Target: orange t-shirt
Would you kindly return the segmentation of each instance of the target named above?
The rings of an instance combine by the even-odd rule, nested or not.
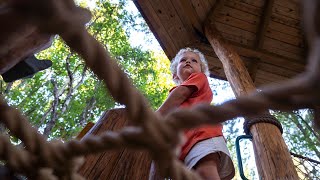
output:
[[[180,108],[187,108],[200,103],[210,104],[212,100],[213,95],[209,85],[208,80],[205,74],[201,73],[192,73],[188,78],[188,79],[183,82],[180,86],[194,86],[196,87],[196,91],[186,100],[180,105]],[[185,131],[184,134],[186,138],[186,142],[185,143],[182,147],[181,152],[179,159],[184,160],[184,159],[193,146],[198,142],[212,137],[223,136],[222,131],[222,126],[223,125],[219,124],[214,126],[210,125],[207,125]],[[170,92],[177,87],[178,86],[171,88]]]

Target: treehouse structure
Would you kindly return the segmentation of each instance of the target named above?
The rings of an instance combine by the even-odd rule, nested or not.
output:
[[[278,84],[303,72],[306,65],[306,46],[301,23],[301,7],[299,3],[291,0],[181,0],[174,1],[168,0],[134,0],[135,4],[168,57],[171,60],[181,48],[190,47],[198,49],[205,54],[208,61],[211,77],[229,81],[236,96],[247,95],[261,86],[272,83]],[[297,179],[297,175],[287,147],[282,138],[278,127],[264,119],[273,119],[268,115],[254,117],[262,121],[249,127],[252,134],[256,160],[259,176],[263,179]]]
[[[304,71],[307,63],[306,58],[306,45],[302,29],[301,13],[301,5],[293,0],[162,0],[134,0],[135,5],[141,13],[169,59],[173,58],[179,49],[186,47],[196,48],[203,52],[208,61],[211,77],[229,81],[234,92],[237,97],[249,94],[261,86],[272,83],[279,85],[285,80],[292,78]],[[281,135],[281,128],[276,120],[266,112],[256,116],[247,118],[248,132],[252,135],[256,161],[260,179],[298,179],[289,151]],[[5,40],[0,42],[0,74],[4,73],[21,61],[49,45],[51,36],[40,32],[36,26],[27,23],[13,12],[3,10],[6,6],[1,4],[0,23],[7,29],[1,29],[0,39]],[[81,166],[79,173],[89,179],[148,179],[149,170],[151,159],[147,152],[123,149],[119,151],[113,151],[87,156],[85,163]],[[120,129],[128,124],[124,110],[110,110],[101,119],[86,135],[102,133],[107,130],[113,130]]]
[[[165,0],[136,0],[134,2],[170,60],[181,48],[190,47],[198,49],[205,54],[208,61],[211,77],[228,80],[236,96],[247,95],[263,85],[272,83],[279,84],[284,80],[294,77],[304,71],[307,60],[305,56],[306,47],[301,24],[301,7],[298,2],[291,0],[179,0],[175,1]],[[246,124],[256,121],[260,123],[253,123],[248,129],[252,135],[256,161],[259,175],[261,179],[297,179],[297,175],[286,145],[281,136],[277,123],[268,123],[274,122],[272,117],[257,114],[257,118],[246,118]]]

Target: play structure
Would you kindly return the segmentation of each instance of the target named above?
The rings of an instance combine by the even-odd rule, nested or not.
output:
[[[237,98],[217,106],[201,105],[188,110],[180,110],[163,117],[156,116],[144,98],[128,79],[108,53],[85,29],[85,23],[90,20],[90,11],[76,6],[72,0],[7,0],[0,3],[0,17],[2,26],[0,38],[5,40],[0,42],[0,74],[5,73],[21,61],[49,45],[53,35],[58,34],[73,51],[78,53],[84,60],[86,64],[106,85],[110,93],[117,102],[126,105],[125,109],[107,111],[100,121],[92,127],[88,133],[84,133],[77,139],[66,142],[55,141],[49,142],[33,128],[19,111],[7,105],[1,96],[0,101],[0,122],[7,127],[12,135],[18,138],[24,143],[25,147],[16,147],[4,136],[0,135],[0,158],[5,164],[8,171],[23,175],[31,179],[116,179],[148,179],[151,158],[156,164],[158,178],[169,177],[173,179],[200,179],[198,175],[188,169],[175,157],[174,149],[179,141],[178,131],[206,124],[220,123],[238,117],[246,117],[245,131],[252,136],[258,172],[261,179],[299,179],[287,147],[281,135],[281,124],[268,113],[269,108],[286,111],[309,107],[315,111],[314,125],[320,127],[319,107],[320,103],[319,85],[320,75],[320,53],[319,49],[320,25],[319,13],[320,5],[319,1],[305,0],[301,5],[294,0],[244,1],[232,0],[228,1],[164,0],[138,0],[134,1],[169,58],[173,57],[178,49],[187,46],[200,49],[208,58],[209,68],[212,76],[229,81]],[[305,44],[299,28],[288,28],[286,33],[296,33],[301,39],[288,40],[285,35],[276,34],[271,28],[287,28],[279,22],[277,13],[281,12],[280,4],[290,7],[305,9],[303,15],[307,44]],[[230,7],[245,9],[259,15],[257,21],[251,16],[238,13],[239,20],[228,17],[237,12]],[[228,27],[228,23],[245,28],[253,28],[254,33],[245,35],[241,30],[237,32]],[[287,51],[280,50],[283,44],[274,45],[279,41],[289,41],[297,46],[285,46]],[[239,21],[248,17],[256,26]],[[288,22],[288,26],[299,26]],[[294,20],[298,18],[289,13]],[[306,45],[310,48],[306,51]],[[255,90],[259,85],[259,91]]]

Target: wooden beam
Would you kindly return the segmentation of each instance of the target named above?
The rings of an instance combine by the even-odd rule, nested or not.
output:
[[[38,52],[50,46],[52,42],[51,39],[52,38],[50,34],[44,34],[37,31],[32,32],[29,36],[25,37],[17,43],[13,47],[9,49],[4,53],[0,57],[0,74],[2,74],[22,60],[28,56]]]
[[[153,33],[160,45],[165,52],[169,59],[172,59],[177,51],[178,51],[178,49],[173,42],[173,41],[170,36],[167,35],[166,26],[165,28],[160,19],[152,5],[152,1],[146,0],[133,0],[134,3],[137,8],[148,25],[150,29]]]
[[[248,69],[249,74],[253,82],[255,82],[256,78],[256,75],[258,70],[260,59],[258,58],[252,58],[252,59],[249,64]]]
[[[264,9],[263,10],[258,27],[255,44],[254,43],[254,48],[258,50],[263,48],[264,41],[264,37],[267,30],[272,12],[272,8],[274,3],[274,0],[267,0],[269,1],[265,1]],[[258,69],[259,63],[261,60],[261,58],[254,58],[255,60],[256,61],[252,62],[251,69],[247,70],[250,72],[251,77],[255,82],[255,73],[256,73]]]
[[[256,40],[255,44],[255,48],[260,49],[263,47],[265,33],[266,33],[269,23],[272,12],[272,8],[274,3],[274,0],[268,0],[266,1],[265,2],[265,6],[263,12],[261,16],[260,21],[257,32]]]
[[[272,180],[273,179],[298,179],[298,176],[291,158],[290,154],[278,128],[276,126],[266,123],[258,123],[251,126],[250,131],[253,137],[253,143],[257,167],[260,179]],[[215,28],[214,21],[208,20],[204,26],[205,34],[210,43],[223,65],[228,81],[229,81],[234,92],[237,97],[246,95],[256,90],[248,72],[245,67],[240,57],[231,45],[225,40],[223,38],[219,31]]]
[[[245,94],[249,92],[255,91],[255,88],[248,72],[243,62],[240,57],[236,52],[223,38],[219,31],[215,28],[214,24],[210,24],[210,26],[206,25],[205,26],[205,34],[214,50],[216,54],[222,63],[227,78],[234,92],[237,97]]]

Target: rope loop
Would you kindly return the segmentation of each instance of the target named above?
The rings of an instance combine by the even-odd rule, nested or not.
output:
[[[251,134],[250,131],[251,126],[258,123],[267,123],[275,125],[280,130],[281,134],[283,133],[283,129],[281,124],[273,115],[269,114],[261,114],[263,115],[252,116],[245,118],[245,120],[243,124],[243,128],[246,135],[250,135]]]

